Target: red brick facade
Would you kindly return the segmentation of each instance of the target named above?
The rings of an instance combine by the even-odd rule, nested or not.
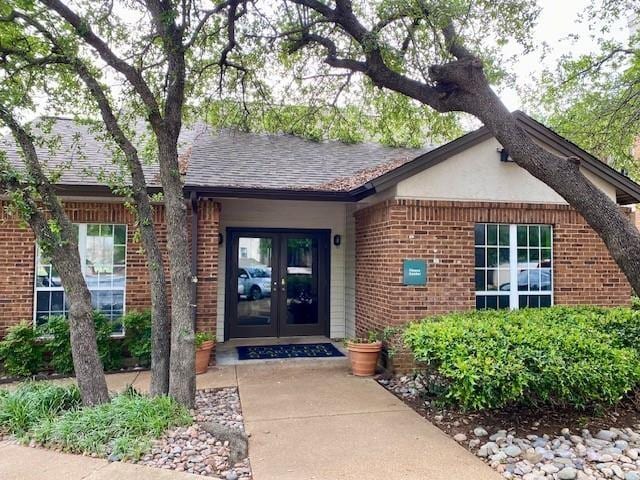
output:
[[[611,258],[602,241],[578,213],[568,206],[550,205],[473,202],[389,200],[356,212],[356,330],[359,335],[391,325],[398,325],[433,314],[475,308],[474,277],[474,224],[479,223],[492,223],[553,224],[554,304],[626,305],[630,303],[631,289],[624,276]],[[426,286],[414,287],[402,285],[402,260],[406,258],[425,259],[428,264],[428,282]]]
[[[0,202],[0,307],[0,337],[7,327],[24,320],[32,321],[33,310],[35,246],[32,232],[15,218],[6,213],[5,204]],[[65,206],[70,219],[76,223],[101,223],[126,224],[128,228],[126,270],[126,310],[150,308],[148,269],[142,246],[135,238],[136,229],[133,215],[122,203],[92,202],[66,202]],[[220,208],[218,203],[208,200],[201,200],[198,204],[198,245],[197,329],[214,333],[216,329],[218,242]],[[165,252],[165,265],[168,280],[168,259],[166,255],[166,226],[164,220],[164,207],[155,206],[154,221],[161,249]]]

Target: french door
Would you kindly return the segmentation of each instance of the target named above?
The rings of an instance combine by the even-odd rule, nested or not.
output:
[[[329,232],[324,230],[237,229],[228,229],[226,291],[226,338],[257,337],[271,337],[327,334],[329,283]]]

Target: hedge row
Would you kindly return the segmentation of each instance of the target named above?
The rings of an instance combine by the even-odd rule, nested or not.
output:
[[[0,359],[7,374],[18,377],[29,377],[46,369],[50,369],[62,374],[71,374],[74,370],[71,351],[69,324],[65,317],[51,317],[45,326],[34,329],[32,324],[23,322],[8,329],[6,336],[0,343]],[[105,370],[112,371],[121,368],[125,348],[135,358],[139,364],[145,366],[150,363],[151,340],[151,315],[149,311],[139,312],[134,311],[125,315],[122,320],[126,334],[124,339],[112,336],[112,325],[104,316],[96,312],[94,316],[98,348]]]
[[[416,358],[437,372],[445,386],[442,399],[472,410],[501,407],[511,404],[550,404],[583,408],[591,406],[612,404],[640,385],[640,311],[623,308],[608,309],[593,307],[572,308],[567,307],[553,307],[544,309],[527,309],[511,311],[479,311],[449,314],[408,325],[403,338]]]

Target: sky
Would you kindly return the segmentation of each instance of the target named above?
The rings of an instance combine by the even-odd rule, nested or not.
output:
[[[578,22],[579,16],[595,0],[537,0],[542,9],[534,35],[535,45],[542,45],[545,41],[550,47],[548,56],[541,63],[540,58],[541,50],[537,49],[530,54],[523,56],[513,67],[517,79],[516,82],[519,87],[524,87],[533,84],[545,68],[553,69],[558,60],[563,53],[581,54],[590,52],[595,50],[596,44],[590,37],[589,25]],[[518,94],[516,88],[507,88],[499,92],[502,99],[511,110],[523,108],[522,100]],[[628,29],[622,20],[619,25],[612,29],[616,31],[616,38],[623,39],[628,35]],[[567,39],[568,34],[575,34],[579,36],[579,41],[573,42]],[[513,54],[517,53],[517,49],[510,48],[508,53]]]

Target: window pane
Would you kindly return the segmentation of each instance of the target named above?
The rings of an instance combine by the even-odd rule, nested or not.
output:
[[[90,236],[99,236],[100,234],[100,225],[96,224],[88,224],[87,227],[87,235]]]
[[[125,285],[125,266],[116,266],[113,270],[112,281],[113,279],[113,284],[112,284],[114,288],[120,288],[124,289]]]
[[[528,245],[528,237],[527,233],[528,231],[527,226],[519,225],[517,228],[517,244],[519,247]]]
[[[487,266],[490,267],[497,267],[498,265],[498,249],[496,248],[487,248]]]
[[[538,269],[533,269],[529,271],[529,289],[532,291],[539,291],[540,289],[540,270]]]
[[[39,312],[48,312],[50,309],[50,296],[51,292],[47,291],[39,291],[36,295],[36,310]]]
[[[114,244],[119,245],[126,245],[126,226],[124,225],[115,225],[114,228]]]
[[[540,227],[540,232],[541,236],[540,241],[541,246],[546,248],[550,248],[552,239],[551,238],[551,227],[548,225],[544,225]]]
[[[549,295],[543,295],[541,296],[540,297],[540,307],[542,308],[551,306],[551,296]]]
[[[529,226],[529,246],[539,246],[540,244],[539,231],[539,226]]]
[[[519,298],[519,308],[525,308],[528,306],[527,297],[526,295],[520,295]]]
[[[113,226],[111,225],[100,225],[100,235],[103,237],[112,237],[113,235]]]
[[[498,304],[497,301],[497,296],[493,295],[491,295],[486,297],[486,308],[489,309],[497,309]]]
[[[537,267],[539,264],[539,251],[536,247],[536,249],[530,249],[529,252],[529,262],[531,267]]]
[[[36,280],[36,287],[46,287],[50,286],[50,266],[41,266],[37,269]]]
[[[487,224],[487,245],[497,246],[498,242],[497,225],[493,224],[489,224],[488,226]]]
[[[55,311],[64,312],[64,291],[52,291],[51,294],[51,310]]]
[[[509,308],[509,297],[505,295],[501,295],[500,297],[499,295],[498,306],[501,309]]]
[[[528,270],[523,270],[519,272],[518,277],[518,290],[521,291],[527,291],[528,289],[529,274]]]
[[[481,310],[486,308],[485,296],[476,296],[476,309],[477,309]]]
[[[552,260],[551,255],[551,249],[541,249],[540,264],[544,267],[551,267]]]
[[[485,265],[485,248],[481,247],[477,247],[479,248],[475,248],[475,266],[478,267],[484,267]]]
[[[509,291],[510,289],[510,271],[507,269],[500,269],[498,272],[498,282],[499,290],[504,291]]]
[[[507,248],[500,248],[499,251],[499,260],[500,266],[507,267],[509,266],[510,254],[510,250]]]
[[[539,270],[540,276],[540,289],[544,291],[549,291],[551,290],[552,278],[551,269],[547,268],[544,268]]]
[[[484,245],[485,243],[485,224],[476,224],[475,227],[475,244],[478,245]]]
[[[114,246],[113,264],[124,264],[125,262],[125,246],[116,246],[115,248]]]
[[[485,283],[485,271],[483,270],[478,270],[478,268],[475,272],[475,287],[476,291],[484,291],[486,286]]]
[[[528,254],[527,249],[521,249],[519,248],[517,252],[518,263],[518,267],[521,268],[521,267],[525,267],[528,262]]]
[[[486,290],[497,290],[498,288],[498,280],[499,282],[498,274],[498,270],[494,269],[489,269],[491,270],[487,270],[487,281]]]
[[[502,246],[509,246],[509,225],[500,225],[499,228],[499,244]]]

